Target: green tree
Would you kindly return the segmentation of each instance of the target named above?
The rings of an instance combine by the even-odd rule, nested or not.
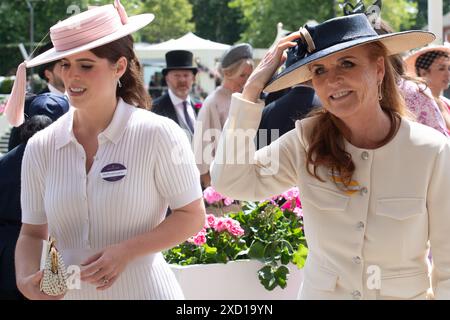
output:
[[[201,37],[214,41],[230,44],[233,44],[239,40],[241,33],[245,30],[245,26],[241,22],[243,15],[239,8],[230,8],[228,4],[232,0],[190,0],[193,6],[193,19],[196,29],[196,34]]]
[[[322,21],[333,17],[335,12],[335,1],[331,0],[319,0],[315,1],[307,0],[279,0],[275,1],[269,0],[234,0],[229,4],[233,8],[240,8],[243,14],[242,23],[247,26],[246,30],[241,34],[241,40],[249,42],[254,46],[263,48],[271,45],[275,39],[277,31],[276,29],[278,22],[282,22],[286,30],[296,30],[302,25],[309,20],[313,20]]]
[[[144,29],[140,32],[143,41],[152,43],[156,43],[171,39],[172,38],[177,38],[183,35],[189,31],[194,31],[195,27],[194,23],[190,22],[192,19],[192,6],[188,0],[142,0],[142,12],[150,12],[155,14],[155,19],[149,27]]]
[[[0,6],[0,43],[0,75],[14,73],[14,69],[23,59],[18,48],[18,43],[24,43],[28,51],[33,48],[41,41],[46,42],[51,41],[47,34],[50,27],[57,22],[70,16],[70,15],[78,12],[85,8],[87,0],[29,0],[34,9],[34,43],[30,45],[30,12],[25,0],[14,0],[12,1],[1,1]]]
[[[408,1],[413,2],[417,4],[418,11],[414,28],[421,29],[427,25],[428,23],[428,0],[410,0]],[[445,14],[449,12],[450,12],[450,0],[443,0],[443,13]]]

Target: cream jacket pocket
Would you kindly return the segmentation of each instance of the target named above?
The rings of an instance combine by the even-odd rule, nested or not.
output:
[[[335,191],[312,184],[308,184],[308,190],[304,190],[305,196],[302,201],[308,202],[318,209],[320,210],[333,212],[344,212],[348,206],[349,198],[348,196],[339,193]]]
[[[421,198],[390,198],[388,199],[381,199],[377,200],[376,209],[376,214],[381,216],[385,216],[393,219],[400,220],[404,220],[414,216],[420,215],[426,213],[425,199]]]
[[[319,266],[312,269],[311,268],[305,269],[305,280],[309,286],[317,290],[328,291],[334,291],[336,287],[338,276],[337,274],[331,271],[325,269]]]
[[[381,279],[380,295],[381,297],[392,298],[409,299],[421,295],[425,299],[427,295],[427,291],[430,287],[430,281],[428,276],[426,272],[416,273],[418,274],[401,275],[393,276]]]

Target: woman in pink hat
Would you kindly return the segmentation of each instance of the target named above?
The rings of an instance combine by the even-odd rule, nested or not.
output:
[[[204,223],[204,210],[198,172],[190,146],[182,130],[173,122],[145,110],[150,107],[150,100],[143,86],[141,66],[133,50],[133,42],[130,34],[150,23],[154,18],[151,13],[128,17],[118,0],[114,5],[106,5],[92,9],[58,23],[49,30],[54,48],[21,65],[7,112],[9,121],[17,126],[22,121],[23,109],[20,103],[23,93],[24,68],[61,59],[63,80],[73,108],[53,125],[33,137],[29,142],[23,159],[21,204],[23,225],[16,249],[17,288],[29,299],[115,299],[183,299],[183,294],[174,276],[160,252],[182,242],[202,228]],[[40,291],[40,283],[43,275],[39,268],[42,241],[50,235],[57,240],[57,246],[67,267],[74,273],[69,276],[68,291],[58,296],[50,296]],[[173,210],[173,214],[165,220],[165,215],[168,204]]]
[[[434,98],[437,103],[444,118],[448,130],[450,133],[450,100],[446,98],[441,93],[448,88],[450,81],[450,46],[445,45],[443,46],[431,46],[423,48],[412,54],[405,59],[407,66],[408,72],[413,75],[421,77],[425,79],[429,88],[430,88]]]

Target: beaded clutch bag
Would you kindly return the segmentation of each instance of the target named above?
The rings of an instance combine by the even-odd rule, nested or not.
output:
[[[43,276],[40,283],[40,290],[48,295],[54,296],[66,294],[67,290],[67,275],[65,266],[61,255],[56,248],[55,245],[56,240],[51,236],[48,241],[44,240],[43,243],[43,247],[41,259],[41,270],[43,270]]]

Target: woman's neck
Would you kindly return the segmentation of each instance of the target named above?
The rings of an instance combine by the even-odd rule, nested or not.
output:
[[[95,103],[85,107],[81,108],[76,108],[74,115],[73,127],[76,132],[82,132],[91,134],[96,136],[100,133],[106,129],[112,120],[117,104],[115,96],[111,101],[105,102],[101,104]]]
[[[430,89],[432,93],[435,98],[439,98],[442,94],[442,90],[439,89],[441,88],[438,88],[430,87]]]
[[[387,142],[386,139],[391,129],[392,124],[390,116],[379,107],[374,109],[375,112],[361,116],[357,118],[344,120],[345,129],[343,131],[344,137],[353,145],[359,148],[375,149],[381,146]]]
[[[229,90],[233,93],[237,92],[241,92],[242,90],[242,88],[241,88],[235,84],[232,80],[225,78],[222,83],[222,87],[223,87]]]

